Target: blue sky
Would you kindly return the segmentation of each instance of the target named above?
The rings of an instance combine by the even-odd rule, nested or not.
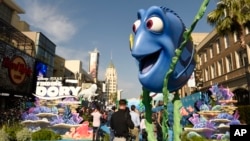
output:
[[[83,63],[83,69],[88,70],[89,56],[88,52],[96,48],[100,51],[99,70],[99,79],[104,80],[105,71],[111,60],[111,51],[112,53],[112,59],[118,74],[118,89],[123,89],[122,98],[126,98],[139,97],[142,91],[137,75],[138,75],[138,71],[135,60],[131,56],[129,48],[129,34],[132,33],[132,26],[137,17],[137,11],[140,9],[146,9],[152,6],[164,6],[173,10],[181,17],[187,27],[189,28],[203,0],[15,0],[18,5],[24,9],[26,13],[21,15],[21,20],[24,20],[30,24],[31,30],[41,32],[47,36],[53,42],[57,45],[56,54],[63,57],[68,60],[81,60]],[[209,32],[213,29],[206,22],[206,14],[216,7],[216,0],[210,0],[204,17],[198,23],[194,31],[195,32]]]

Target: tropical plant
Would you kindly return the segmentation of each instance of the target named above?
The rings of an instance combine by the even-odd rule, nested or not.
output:
[[[241,47],[245,48],[246,47],[245,36],[244,28],[250,26],[250,0],[218,0],[216,9],[210,12],[207,16],[207,22],[211,25],[216,28],[218,34],[223,35],[230,33],[236,33],[240,40],[240,43]]]

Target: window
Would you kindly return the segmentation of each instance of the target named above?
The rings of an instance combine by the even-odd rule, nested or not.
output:
[[[206,67],[205,72],[205,77],[204,75],[205,81],[208,81],[209,78],[208,73],[208,69]]]
[[[214,77],[217,77],[217,68],[216,63],[213,64],[214,70]]]
[[[247,57],[246,52],[240,51],[238,51],[236,55],[236,60],[237,68],[245,66],[247,60],[245,59],[247,59],[246,55]]]
[[[236,42],[240,40],[240,34],[238,32],[234,32],[234,41]]]
[[[7,6],[3,3],[1,2],[3,1],[0,1],[1,5],[0,3],[0,18],[1,18],[6,21],[6,22],[11,23],[12,14],[12,10]]]
[[[210,69],[211,67],[211,78],[212,80],[215,76],[214,75],[215,68],[214,70],[214,65],[211,65]]]
[[[199,65],[203,64],[202,63],[201,55],[198,55],[199,59]]]
[[[216,49],[218,55],[221,51],[220,42],[220,41],[218,38],[216,41]]]
[[[204,56],[204,62],[207,62],[207,55],[205,51]]]
[[[227,72],[231,72],[233,69],[232,64],[232,60],[230,55],[226,57],[226,62]]]
[[[248,34],[250,33],[250,28],[249,27],[245,27],[245,33]]]
[[[210,58],[213,58],[213,47],[214,46],[210,45],[209,50]]]
[[[225,48],[228,48],[230,46],[229,41],[229,35],[227,34],[224,35],[224,40]]]
[[[222,66],[222,60],[219,60],[217,64],[218,72],[218,76],[222,75],[223,73],[223,66],[222,68],[223,64]]]

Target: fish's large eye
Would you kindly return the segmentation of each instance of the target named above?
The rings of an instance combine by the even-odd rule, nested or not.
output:
[[[156,32],[161,32],[163,29],[163,23],[162,19],[161,19],[158,17],[152,17],[148,19],[146,23],[147,28],[151,31]]]
[[[141,23],[141,21],[140,20],[136,20],[133,25],[133,31],[135,34],[137,30]]]

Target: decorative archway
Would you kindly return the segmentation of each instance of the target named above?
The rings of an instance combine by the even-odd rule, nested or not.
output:
[[[233,93],[235,94],[233,98],[236,100],[238,100],[237,104],[235,105],[248,105],[250,103],[249,98],[249,93],[247,89],[242,88],[238,88],[234,90]]]

